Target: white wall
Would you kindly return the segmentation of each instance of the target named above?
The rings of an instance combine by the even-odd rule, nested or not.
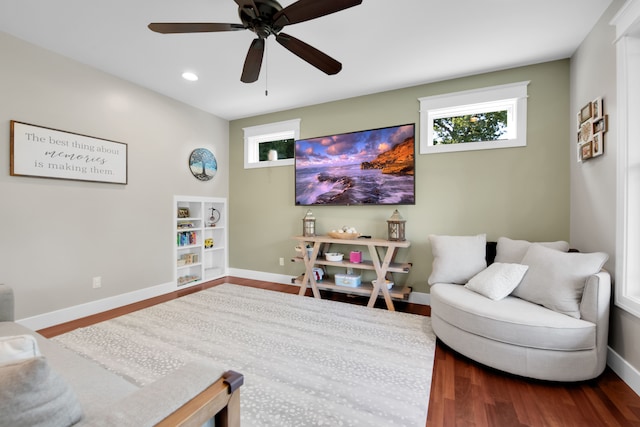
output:
[[[16,295],[16,318],[24,318],[104,298],[171,282],[173,278],[173,194],[228,197],[228,122],[212,115],[9,36],[0,32],[0,154],[1,162],[0,185],[0,282],[12,285]],[[129,185],[121,185],[9,176],[9,133],[10,119],[120,142],[128,144]],[[219,169],[213,180],[203,183],[193,177],[188,168],[189,153],[198,146],[210,149],[218,159]],[[102,276],[102,289],[92,289],[93,276]]]
[[[616,29],[608,23],[624,2],[620,0],[615,0],[571,59],[571,110],[573,119],[580,108],[588,102],[599,96],[604,97],[604,110],[609,116],[609,130],[605,136],[605,154],[582,164],[575,162],[576,125],[574,120],[570,129],[568,147],[574,160],[570,161],[571,183],[571,206],[570,237],[572,246],[579,248],[583,251],[606,251],[610,256],[605,268],[614,275],[616,260],[615,248],[616,244],[616,142],[617,138],[616,123],[617,118],[616,97],[616,59],[614,42]],[[612,309],[609,344],[611,348],[636,370],[640,370],[640,320],[613,305]]]
[[[615,234],[616,140],[617,136],[615,124],[616,116],[616,75],[614,39],[614,28],[607,24],[622,2],[618,1],[613,3],[571,59],[570,95],[571,101],[571,124],[569,132],[569,139],[571,182],[571,220],[570,233],[572,245],[584,251],[605,251],[611,256],[605,267],[612,273],[615,269]],[[609,128],[605,136],[604,155],[582,163],[576,161],[577,132],[576,113],[582,107],[599,96],[603,97],[605,113],[609,115]]]

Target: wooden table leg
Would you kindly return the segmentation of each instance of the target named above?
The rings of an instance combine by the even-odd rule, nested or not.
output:
[[[376,249],[375,245],[368,245],[371,258],[377,275],[376,284],[374,287],[368,303],[366,307],[373,307],[380,291],[382,291],[387,307],[388,311],[395,311],[395,308],[386,285],[386,278],[387,270],[393,258],[394,252],[388,248],[383,261],[381,265]]]
[[[381,286],[381,288],[388,310],[395,311],[395,308],[388,289],[386,282],[387,271],[395,255],[395,251],[390,248],[387,248],[385,257],[380,271],[377,275],[383,277],[376,282]]]
[[[303,257],[305,265],[305,273],[300,286],[299,295],[304,297],[307,287],[307,283],[310,283],[314,297],[321,300],[321,296],[313,272],[313,268],[319,252],[320,247],[320,243],[316,242],[314,245],[310,259],[308,253],[306,249],[306,244],[303,244]]]

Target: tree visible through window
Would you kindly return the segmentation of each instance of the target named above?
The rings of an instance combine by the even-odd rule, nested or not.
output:
[[[470,114],[459,116],[434,119],[433,129],[434,133],[433,139],[434,145],[439,144],[453,144],[473,142],[492,141],[506,139],[507,127],[507,110],[475,114]]]
[[[514,83],[420,98],[420,153],[424,154],[505,148],[526,146],[527,98],[528,81]]]

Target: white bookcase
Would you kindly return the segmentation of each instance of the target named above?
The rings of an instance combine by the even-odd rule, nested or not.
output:
[[[175,252],[174,262],[175,282],[177,287],[191,286],[226,276],[228,268],[228,223],[227,200],[223,198],[216,198],[185,196],[174,196],[174,215],[173,219],[174,229],[173,235]],[[219,213],[219,219],[213,225],[211,220],[212,214],[216,217]]]

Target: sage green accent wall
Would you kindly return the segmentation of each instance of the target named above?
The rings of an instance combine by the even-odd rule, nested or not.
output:
[[[302,220],[307,208],[294,206],[294,166],[244,169],[243,127],[301,118],[300,138],[306,138],[407,123],[419,123],[419,97],[529,80],[527,147],[426,155],[419,155],[418,125],[416,139],[416,204],[409,206],[384,206],[312,207],[320,234],[345,225],[355,227],[362,233],[386,239],[386,221],[396,207],[407,221],[406,234],[411,243],[411,248],[399,252],[398,258],[414,263],[410,275],[396,274],[395,281],[412,285],[415,291],[428,292],[427,278],[431,271],[432,257],[428,234],[460,235],[486,233],[491,241],[503,236],[519,239],[542,240],[569,239],[569,156],[566,146],[569,118],[569,60],[546,63],[429,84],[232,121],[229,130],[231,243],[229,265],[233,268],[296,276],[303,271],[302,265],[288,262],[295,253],[291,236],[301,234]],[[279,266],[279,257],[286,259],[285,266]]]

